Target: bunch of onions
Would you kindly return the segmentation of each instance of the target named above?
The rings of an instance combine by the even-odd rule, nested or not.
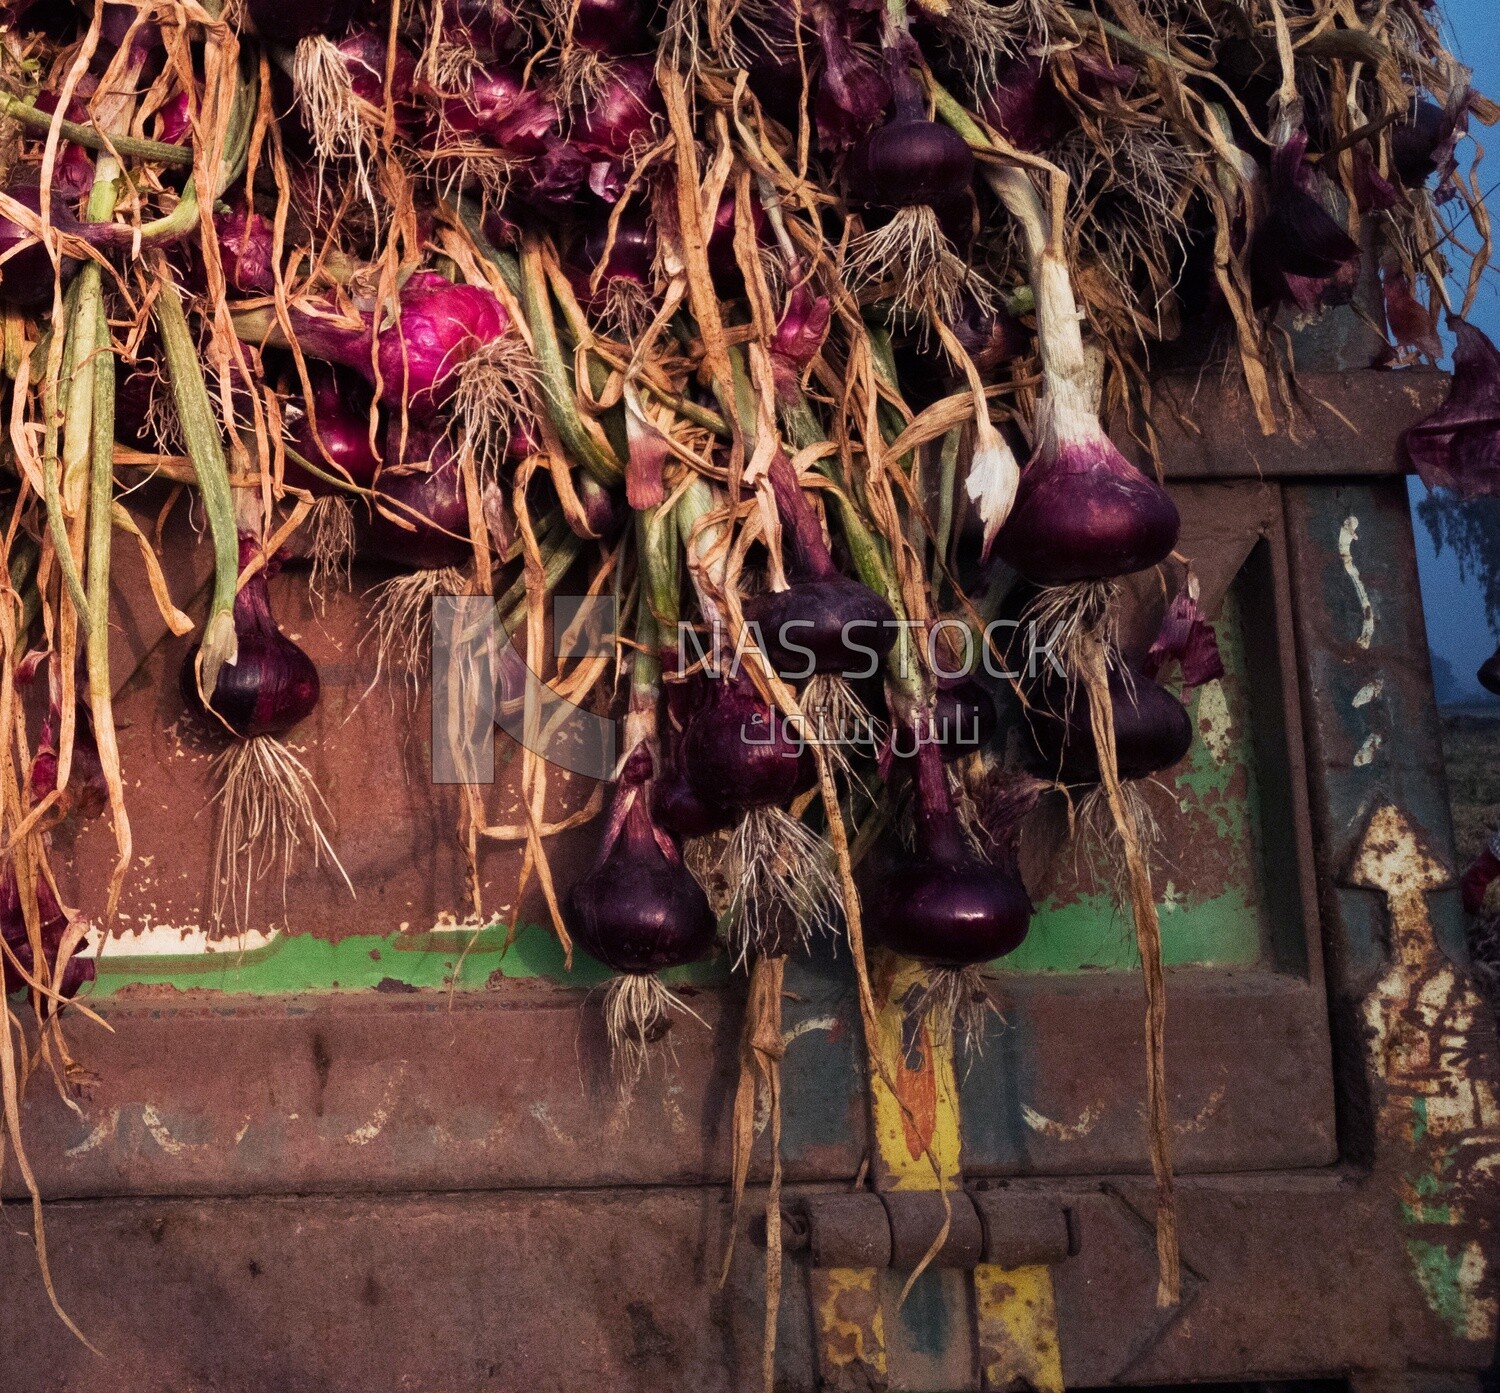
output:
[[[1033,904],[1014,867],[983,860],[965,833],[957,811],[930,710],[917,713],[905,733],[915,754],[905,759],[914,789],[914,836],[911,850],[890,838],[862,871],[861,898],[869,941],[922,963],[930,969],[926,1001],[938,1037],[946,1042],[957,1036],[974,1048],[980,1046],[990,1001],[982,979],[982,966],[1013,951],[1027,937]]]
[[[315,865],[326,856],[354,892],[321,823],[328,808],[312,774],[282,739],[314,712],[321,692],[317,669],[306,653],[279,630],[271,610],[268,580],[278,562],[265,556],[258,536],[240,533],[240,570],[262,563],[240,586],[233,609],[237,656],[220,667],[211,693],[201,691],[198,644],[193,646],[182,663],[179,684],[184,704],[209,732],[226,736],[229,742],[214,764],[220,815],[213,865],[212,922],[222,928],[227,907],[240,928],[247,923],[252,885],[280,861],[283,889],[303,841],[311,842]],[[241,514],[248,519],[249,507],[241,503]]]
[[[591,191],[606,204],[619,200],[635,160],[651,143],[663,108],[652,61],[644,58],[621,58],[598,70],[586,95],[573,107],[567,143],[589,160],[588,184]]]
[[[856,202],[889,215],[881,226],[861,233],[849,246],[845,275],[854,289],[878,289],[889,295],[898,310],[920,321],[950,320],[966,287],[974,294],[982,284],[955,250],[944,228],[941,215],[972,199],[973,157],[964,139],[951,128],[928,119],[921,91],[910,69],[918,56],[903,19],[892,18],[899,5],[888,8],[885,42],[886,73],[895,107],[891,119],[865,134],[850,154],[847,179]]]
[[[477,70],[500,59],[514,47],[523,30],[515,11],[501,0],[432,0],[422,11],[413,35],[421,49],[416,75],[426,88],[449,93],[463,93]]]
[[[593,97],[610,79],[613,59],[644,52],[650,45],[643,0],[549,0],[552,22],[560,52],[559,75],[564,94],[571,100]]]
[[[387,83],[389,47],[384,34],[357,27],[337,40],[322,33],[309,33],[298,42],[290,66],[297,113],[310,138],[320,177],[328,164],[352,170],[361,196],[378,215],[379,204],[371,178],[371,161],[377,149],[384,126],[388,92],[395,94],[394,111],[398,129],[409,134],[417,111],[410,103],[418,59],[404,45],[397,43],[393,70]]]
[[[302,401],[290,400],[283,411],[283,423],[289,438],[284,482],[311,495],[313,503],[310,519],[313,568],[310,586],[319,593],[325,580],[341,580],[347,586],[355,544],[353,491],[372,489],[381,463],[371,443],[372,395],[363,381],[348,371],[316,359],[306,363],[310,393]]]
[[[377,399],[393,419],[424,423],[446,410],[456,440],[471,451],[482,472],[493,474],[503,461],[515,426],[531,416],[535,368],[523,338],[511,330],[509,314],[493,291],[484,286],[454,283],[433,272],[420,270],[408,277],[390,311],[356,305],[353,320],[340,305],[316,300],[295,301],[289,310],[292,330],[303,353],[352,369],[377,389]],[[290,348],[273,309],[237,315],[235,330],[244,341]]]
[[[559,110],[547,89],[535,83],[529,84],[522,69],[499,60],[472,67],[461,89],[454,91],[424,79],[418,89],[428,111],[418,146],[441,187],[457,191],[470,182],[497,196],[516,186],[518,177],[560,143]]]
[[[465,569],[474,559],[467,496],[459,461],[443,422],[410,427],[403,440],[400,421],[392,419],[387,430],[385,467],[380,471],[367,547],[374,556],[404,569],[372,590],[372,631],[377,653],[376,681],[383,670],[406,676],[411,698],[416,699],[430,632],[430,610],[437,595],[464,593],[467,587]]]
[[[580,272],[575,278],[575,289],[589,315],[604,331],[626,343],[633,343],[649,324],[655,305],[654,274],[656,238],[646,216],[631,209],[610,223],[594,225],[585,234],[578,250]]]
[[[648,1065],[652,1048],[669,1032],[674,1012],[689,1010],[656,975],[664,969],[686,966],[704,957],[713,947],[717,923],[704,891],[686,865],[677,839],[657,822],[652,810],[656,756],[657,671],[654,656],[640,650],[634,657],[631,704],[624,731],[629,748],[593,869],[574,884],[565,904],[567,930],[584,950],[617,973],[606,990],[604,1009],[612,1056],[622,1090],[628,1093]]]
[[[737,965],[754,956],[781,956],[819,930],[831,930],[837,921],[840,889],[827,844],[785,806],[812,782],[813,766],[804,738],[761,696],[746,666],[736,660],[716,619],[719,607],[696,570],[701,604],[714,630],[714,667],[702,701],[685,726],[680,745],[680,767],[689,797],[677,792],[657,803],[660,815],[683,819],[665,824],[685,836],[700,835],[717,824],[729,828],[715,874],[728,888],[726,915],[729,946]],[[712,553],[717,535],[712,527],[694,527],[714,506],[710,488],[700,483],[688,488],[678,506],[678,530],[701,556]]]
[[[757,646],[784,681],[806,683],[801,704],[812,725],[811,735],[839,751],[844,729],[865,715],[847,677],[872,678],[895,644],[896,622],[890,603],[862,583],[840,573],[826,543],[819,518],[808,501],[790,461],[779,451],[768,465],[767,478],[782,529],[785,574],[775,575],[772,588],[745,604],[745,617],[754,627]]]

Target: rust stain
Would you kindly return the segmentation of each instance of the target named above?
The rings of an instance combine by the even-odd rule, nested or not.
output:
[[[980,1264],[974,1271],[975,1304],[982,1389],[987,1393],[1009,1393],[1016,1389],[1028,1389],[1038,1393],[1063,1393],[1063,1387],[1057,1319],[1051,1268],[1039,1265],[1008,1270],[992,1264]]]
[[[1479,1241],[1460,1239],[1457,1228],[1467,1222],[1466,1205],[1491,1185],[1500,1159],[1500,1107],[1482,1071],[1472,1067],[1471,1031],[1486,1018],[1476,991],[1437,948],[1426,902],[1426,894],[1452,882],[1447,868],[1428,852],[1419,834],[1400,810],[1386,803],[1373,815],[1352,870],[1352,883],[1384,893],[1390,918],[1391,964],[1364,1003],[1374,1069],[1386,1085],[1378,1123],[1384,1136],[1408,1156],[1399,1196],[1412,1272],[1430,1308],[1460,1338],[1491,1343],[1495,1337],[1498,1304],[1488,1289],[1486,1263]]]
[[[809,1277],[818,1348],[820,1387],[875,1389],[885,1387],[887,1368],[884,1322],[878,1294],[878,1274],[875,1269],[833,1268],[810,1270]]]

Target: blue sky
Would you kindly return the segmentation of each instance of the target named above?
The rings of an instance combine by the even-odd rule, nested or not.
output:
[[[1418,521],[1416,531],[1430,644],[1434,652],[1451,663],[1461,688],[1478,690],[1473,681],[1473,671],[1493,650],[1494,642],[1485,620],[1482,602],[1475,585],[1462,583],[1451,550],[1436,556],[1425,528]],[[1497,21],[1496,0],[1439,0],[1445,17],[1450,48],[1473,69],[1475,86],[1489,96],[1500,99],[1500,25]],[[1471,319],[1500,343],[1500,271],[1492,269],[1485,277]],[[1475,127],[1475,134],[1493,155],[1481,169],[1481,187],[1488,188],[1500,175],[1500,128]],[[1420,496],[1422,485],[1412,480],[1413,497]]]

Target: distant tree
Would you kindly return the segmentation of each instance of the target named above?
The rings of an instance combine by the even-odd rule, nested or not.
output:
[[[1500,499],[1488,498],[1467,501],[1446,490],[1430,491],[1417,505],[1418,514],[1431,536],[1435,549],[1440,553],[1445,545],[1452,548],[1459,565],[1460,578],[1465,581],[1472,575],[1480,586],[1491,631],[1500,639]]]
[[[1456,703],[1461,695],[1455,671],[1451,662],[1445,657],[1434,651],[1430,651],[1431,668],[1436,699],[1439,706],[1448,706]]]

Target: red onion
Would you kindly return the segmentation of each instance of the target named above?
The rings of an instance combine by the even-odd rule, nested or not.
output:
[[[185,705],[198,712],[212,728],[225,727],[242,739],[286,733],[312,713],[321,695],[317,667],[302,649],[279,631],[271,611],[268,582],[275,561],[268,558],[267,563],[240,587],[233,609],[238,648],[237,662],[222,666],[206,711],[199,695],[196,668],[197,644],[188,652],[180,671],[180,689]],[[240,562],[242,570],[261,553],[258,539],[243,534],[240,541]]]
[[[704,892],[684,863],[675,840],[654,823],[651,811],[652,758],[644,747],[638,747],[626,765],[593,870],[575,883],[567,899],[566,924],[573,937],[591,955],[621,974],[647,974],[699,960],[712,948],[717,923]]]
[[[1114,578],[1156,565],[1167,557],[1176,545],[1180,524],[1177,508],[1165,490],[1128,462],[1110,442],[1093,415],[1058,404],[1022,475],[1013,508],[994,540],[997,554],[1026,578],[1044,586]]]
[[[361,487],[372,487],[380,464],[369,439],[371,394],[363,381],[330,364],[312,360],[307,363],[317,430],[304,406],[293,398],[284,413],[293,448],[304,458],[325,472],[342,475]],[[302,469],[294,460],[286,461],[286,481],[319,497],[338,494],[342,491]]]
[[[440,425],[435,425],[410,431],[403,465],[386,467],[379,476],[379,496],[389,501],[386,511],[416,528],[405,528],[377,509],[368,537],[372,551],[385,560],[424,571],[460,566],[472,558],[467,503],[463,482],[446,433]],[[393,420],[387,432],[387,459],[395,460],[399,443],[400,420]]]
[[[820,145],[835,153],[849,149],[878,120],[891,98],[891,88],[877,64],[853,46],[833,5],[823,5],[816,8],[818,47],[822,50],[823,70],[818,80],[814,108]],[[801,84],[793,47],[789,80]],[[809,43],[804,52],[814,52]]]
[[[895,209],[924,205],[935,207],[949,204],[969,189],[973,174],[973,157],[965,141],[954,130],[921,117],[896,117],[867,134],[854,149],[850,163],[850,185],[856,197],[869,205]]]
[[[92,151],[66,140],[60,140],[54,162],[52,179],[54,204],[60,197],[75,201],[90,193],[94,178],[94,165]],[[87,105],[76,94],[68,103],[65,119],[78,124],[89,125],[92,119]],[[38,93],[34,103],[37,109],[52,114],[57,110],[58,93],[44,90]]]
[[[559,26],[560,38],[565,31],[567,40],[571,44],[613,55],[641,50],[647,43],[644,8],[639,0],[563,0],[562,8],[568,23]]]
[[[314,35],[339,33],[349,24],[357,7],[353,0],[246,0],[245,12],[257,33],[274,43],[292,45],[302,38]]]
[[[806,499],[789,461],[780,454],[769,465],[768,476],[783,524],[789,574],[795,577],[786,589],[757,595],[745,605],[745,618],[757,626],[757,643],[776,670],[798,680],[814,672],[836,674],[859,672],[866,676],[890,651],[896,639],[895,615],[887,601],[862,584],[839,573],[823,539],[820,525]]]
[[[1118,778],[1125,780],[1143,778],[1170,768],[1184,758],[1192,744],[1193,730],[1188,712],[1179,700],[1137,669],[1118,659],[1110,664],[1108,683],[1114,721]],[[1027,717],[1033,743],[1031,757],[1036,773],[1065,784],[1089,784],[1099,782],[1100,772],[1087,695],[1082,685],[1049,675],[1029,689]]]
[[[42,243],[20,224],[0,215],[0,256],[6,257],[0,264],[0,300],[18,309],[34,311],[50,307],[53,301],[54,281],[53,265]],[[78,225],[61,194],[54,190],[50,210],[52,224],[60,230],[72,232]],[[23,206],[39,214],[41,203],[39,186],[27,183],[7,187],[6,193]],[[64,284],[76,269],[77,263],[67,257],[62,259]],[[4,255],[17,247],[14,255]]]
[[[75,729],[68,783],[59,801],[61,815],[76,812],[85,819],[97,816],[108,803],[108,790],[88,708],[80,704],[76,709]],[[40,801],[56,789],[59,764],[59,753],[54,732],[60,727],[60,712],[54,703],[41,730],[38,748],[31,767],[30,786],[33,801]]]
[[[1441,106],[1426,98],[1416,98],[1407,119],[1392,127],[1390,133],[1390,150],[1393,169],[1402,184],[1410,188],[1421,187],[1438,169],[1443,156],[1443,147],[1453,139],[1455,126]]]
[[[1257,230],[1251,254],[1260,295],[1265,301],[1295,299],[1294,287],[1288,285],[1288,277],[1327,281],[1352,265],[1356,270],[1361,250],[1316,194],[1325,184],[1306,161],[1306,135],[1298,133],[1272,153],[1267,215]]]
[[[785,803],[794,795],[804,774],[799,764],[803,753],[800,742],[790,738],[783,719],[760,699],[748,675],[742,671],[713,684],[708,704],[692,719],[683,737],[682,764],[695,790],[710,804],[721,801],[738,810]]]
[[[19,887],[14,866],[8,864],[0,877],[0,933],[22,968],[33,976],[38,975],[30,938],[27,932]],[[49,967],[53,968],[71,922],[59,904],[46,878],[40,875],[35,879],[41,946]],[[96,965],[94,959],[70,956],[61,980],[49,984],[61,997],[72,998],[84,984],[95,979]],[[26,983],[7,956],[0,976],[7,994],[20,990]]]
[[[229,290],[247,296],[272,295],[275,289],[274,254],[274,231],[272,223],[255,212],[237,208],[214,216],[214,224],[226,284]]]
[[[163,143],[174,144],[185,144],[191,136],[191,105],[190,94],[185,90],[177,92],[160,107],[156,114],[158,125],[155,139]]]
[[[441,0],[442,16],[440,31],[441,41],[450,47],[468,51],[481,59],[493,59],[513,47],[520,32],[515,13],[499,0]]]
[[[971,678],[950,682],[938,681],[932,715],[932,738],[945,762],[955,761],[982,750],[989,745],[998,726],[998,717],[992,692],[979,681]]]
[[[418,89],[437,119],[430,136],[438,152],[455,136],[461,143],[471,137],[499,154],[522,160],[541,154],[557,131],[557,111],[549,95],[539,87],[527,86],[520,70],[501,64],[477,68],[470,76],[463,92],[449,95],[424,82]]]
[[[918,737],[916,759],[915,855],[888,849],[867,874],[861,899],[871,940],[899,953],[942,968],[965,968],[988,962],[1014,950],[1026,937],[1032,912],[1031,902],[1017,875],[1002,867],[982,861],[970,848],[963,834],[937,745]]]

